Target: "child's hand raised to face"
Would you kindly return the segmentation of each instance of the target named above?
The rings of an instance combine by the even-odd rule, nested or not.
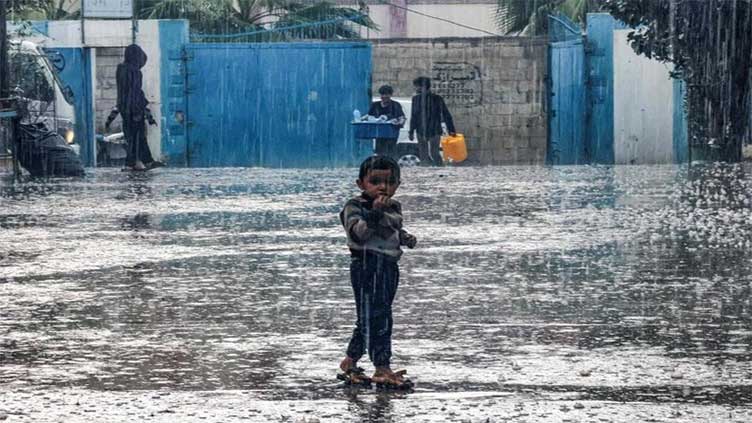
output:
[[[376,197],[373,203],[373,208],[378,209],[383,209],[387,208],[391,206],[391,197],[385,194],[381,194],[377,196]]]

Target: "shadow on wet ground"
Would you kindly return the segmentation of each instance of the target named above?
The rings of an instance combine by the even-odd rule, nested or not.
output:
[[[752,230],[752,186],[748,167],[719,166],[703,167],[602,167],[406,168],[400,192],[407,228],[419,237],[419,247],[406,252],[401,262],[401,282],[395,306],[394,361],[418,382],[414,393],[344,389],[334,378],[353,323],[347,252],[337,214],[345,200],[355,193],[356,170],[164,169],[137,175],[99,169],[84,180],[4,182],[0,188],[0,418],[16,421],[411,421],[749,421],[752,414],[752,323],[750,309]]]

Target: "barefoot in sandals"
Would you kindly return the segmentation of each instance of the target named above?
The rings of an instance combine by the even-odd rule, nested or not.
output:
[[[388,368],[377,368],[371,380],[380,388],[386,389],[407,390],[412,389],[413,385],[413,382],[405,377],[407,370],[399,370],[395,372]]]
[[[340,363],[340,369],[344,372],[337,375],[337,379],[344,381],[346,385],[365,386],[370,386],[371,378],[365,375],[364,369],[356,366],[356,362],[348,356]]]

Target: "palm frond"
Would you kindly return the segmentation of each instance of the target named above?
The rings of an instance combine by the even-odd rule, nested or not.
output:
[[[564,14],[576,22],[584,23],[587,13],[597,11],[602,8],[602,1],[596,0],[498,0],[496,15],[497,26],[502,33],[509,34],[534,35],[542,35],[547,33],[548,15],[559,13]]]

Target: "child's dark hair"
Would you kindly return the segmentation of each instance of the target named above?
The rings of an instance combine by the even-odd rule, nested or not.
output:
[[[413,85],[419,87],[427,89],[430,89],[431,85],[431,83],[430,78],[423,76],[422,76],[415,78],[413,81]]]
[[[400,166],[395,160],[387,156],[379,155],[373,155],[364,160],[360,166],[359,173],[359,180],[364,180],[368,173],[372,170],[391,170],[394,177],[399,181],[400,179]]]
[[[389,85],[383,85],[378,89],[378,93],[382,95],[390,95],[390,97],[393,93],[394,92],[392,87]]]

